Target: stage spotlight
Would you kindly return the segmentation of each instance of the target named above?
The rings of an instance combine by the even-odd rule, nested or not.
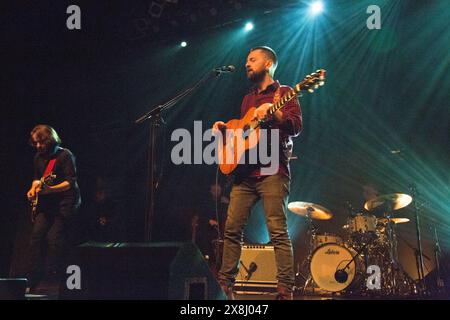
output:
[[[316,15],[322,12],[324,8],[323,2],[321,1],[314,1],[314,2],[310,4],[310,12],[312,15]]]
[[[249,22],[247,24],[246,22],[245,29],[247,31],[251,31],[254,27],[253,23]]]
[[[180,47],[186,47],[187,46],[187,42],[183,41],[183,43],[182,41],[180,45],[182,46]]]

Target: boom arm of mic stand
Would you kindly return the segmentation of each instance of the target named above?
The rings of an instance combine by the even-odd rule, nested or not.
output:
[[[221,72],[213,71],[209,72],[204,76],[193,86],[188,88],[165,103],[157,106],[153,108],[142,116],[135,120],[135,124],[139,124],[149,119],[167,109],[170,108],[180,101],[180,100],[194,92],[200,85],[213,78],[221,75]]]
[[[156,161],[155,156],[156,134],[156,129],[162,121],[161,115],[162,111],[172,107],[177,104],[180,100],[194,92],[202,84],[214,77],[217,77],[222,73],[213,71],[209,72],[198,81],[194,86],[190,87],[163,104],[156,106],[135,121],[136,124],[140,124],[147,120],[151,120],[150,128],[149,132],[150,134],[148,150],[148,169],[147,167],[149,181],[147,195],[147,207],[145,215],[145,228],[144,237],[146,241],[151,241],[152,235],[152,230],[154,211],[155,175],[154,169]]]

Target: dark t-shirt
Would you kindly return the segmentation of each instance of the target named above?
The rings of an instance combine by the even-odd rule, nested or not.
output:
[[[54,167],[52,171],[56,176],[51,185],[57,185],[67,180],[70,184],[71,188],[66,191],[39,196],[39,205],[41,208],[45,208],[57,206],[79,206],[81,202],[80,192],[77,181],[75,158],[71,151],[65,148],[58,147],[55,153],[49,155],[37,153],[34,158],[34,180],[40,180],[43,175],[48,164],[51,159],[56,159]]]

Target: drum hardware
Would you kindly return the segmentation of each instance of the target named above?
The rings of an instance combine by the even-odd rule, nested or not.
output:
[[[410,219],[393,217],[393,211],[406,207],[412,202],[413,198],[406,194],[395,193],[395,194],[382,195],[366,202],[364,207],[369,211],[382,210],[383,214],[383,217],[377,220],[385,227],[381,232],[380,236],[384,234],[387,237],[378,243],[382,246],[378,248],[377,247],[379,255],[381,250],[382,262],[384,264],[385,274],[384,278],[385,280],[384,293],[387,294],[400,295],[404,293],[407,293],[409,285],[406,275],[401,266],[398,259],[397,236],[395,225],[399,223],[404,223],[409,221]],[[388,260],[383,251],[383,247],[387,249]]]
[[[302,268],[297,264],[296,282],[300,275],[305,281],[301,291],[305,294],[308,288],[312,288],[312,293],[316,290],[323,291],[333,294],[339,294],[363,296],[380,295],[392,295],[401,296],[413,294],[414,288],[413,282],[403,270],[398,258],[396,224],[408,223],[410,219],[393,216],[394,211],[406,207],[413,201],[413,197],[406,194],[397,193],[379,196],[366,202],[364,206],[366,210],[355,211],[351,204],[347,202],[349,217],[346,225],[342,227],[350,237],[348,241],[342,241],[342,238],[333,234],[319,233],[312,220],[330,220],[333,215],[328,209],[316,204],[304,202],[295,202],[289,203],[288,208],[294,213],[306,218],[308,223],[307,232],[308,245],[307,258],[302,264]],[[382,288],[374,291],[362,283],[367,276],[367,268],[371,265],[377,265],[382,272]],[[305,264],[309,265],[309,272],[302,274]]]
[[[328,220],[332,218],[333,214],[329,210],[322,206],[313,203],[305,202],[292,202],[288,204],[288,209],[292,212],[298,215],[305,217],[309,217],[315,220]]]
[[[397,210],[403,208],[407,206],[411,203],[413,199],[410,195],[398,193],[393,193],[395,194],[390,194],[379,196],[366,202],[364,208],[369,211],[373,211],[379,208],[383,208],[380,206],[388,207],[392,211]]]
[[[334,275],[337,282],[341,283],[345,283],[348,279],[348,272],[346,271],[354,260],[359,256],[360,256],[362,252],[366,252],[365,257],[365,269],[367,270],[368,266],[367,253],[367,248],[375,239],[376,238],[372,238],[370,241],[363,245],[363,246],[350,261],[346,264],[344,268],[338,269],[336,270],[335,275]]]
[[[353,289],[359,290],[365,272],[362,260],[360,256],[356,254],[356,251],[350,247],[343,246],[333,243],[329,243],[317,248],[312,254],[310,266],[310,271],[313,283],[323,290],[330,294],[335,294],[346,293]],[[336,271],[345,269],[345,278],[340,277],[342,271],[336,274]],[[345,265],[349,262],[348,266]]]
[[[434,224],[433,228],[434,230],[435,246],[434,250],[435,258],[435,262],[437,273],[436,285],[438,294],[446,294],[446,290],[443,278],[442,277],[441,269],[440,264],[440,257],[441,251],[436,227]]]
[[[424,277],[425,277],[424,270],[423,251],[421,238],[420,223],[420,212],[421,206],[418,205],[417,198],[419,194],[416,186],[413,182],[409,188],[414,198],[413,205],[415,215],[416,235],[417,239],[418,255],[418,262],[417,266],[419,278],[419,292],[422,296],[427,294],[427,289]]]
[[[312,254],[313,250],[314,242],[315,241],[317,228],[314,226],[312,221],[311,214],[313,212],[312,208],[308,210],[308,214],[304,217],[306,217],[308,226],[307,231],[307,235],[309,239],[309,242],[307,259],[305,260],[306,266],[310,266]],[[302,293],[305,294],[306,290],[306,289],[311,281],[312,281],[312,277],[310,272],[308,272],[307,276],[302,278],[304,278],[305,279],[305,283],[303,287]],[[304,264],[303,267],[302,265],[304,271],[305,266]],[[299,272],[300,274],[300,269]]]
[[[369,214],[360,212],[353,215],[348,219],[346,227],[347,231],[350,235],[350,236],[354,243],[363,244],[370,242],[377,237],[377,220],[376,216]]]
[[[292,212],[305,218],[307,222],[307,237],[309,241],[307,259],[303,262],[302,266],[297,265],[296,279],[300,276],[305,279],[305,283],[302,289],[303,295],[306,291],[306,288],[310,285],[313,279],[310,270],[306,276],[304,276],[301,271],[310,265],[313,251],[315,249],[316,241],[320,241],[317,237],[317,228],[313,224],[313,220],[327,220],[331,219],[333,215],[331,211],[322,206],[313,203],[305,202],[298,202],[292,202],[288,204],[288,209]],[[297,291],[300,287],[296,287]]]

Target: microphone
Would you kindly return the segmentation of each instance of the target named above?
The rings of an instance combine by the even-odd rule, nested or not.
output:
[[[348,277],[348,274],[344,269],[340,269],[335,272],[335,280],[340,283],[345,283],[347,281]]]
[[[235,67],[232,65],[228,65],[230,66],[223,66],[215,68],[214,69],[213,71],[220,73],[228,73],[233,72],[235,71]]]
[[[247,273],[246,280],[249,280],[252,275],[257,269],[257,264],[253,262],[251,262],[248,269]]]

